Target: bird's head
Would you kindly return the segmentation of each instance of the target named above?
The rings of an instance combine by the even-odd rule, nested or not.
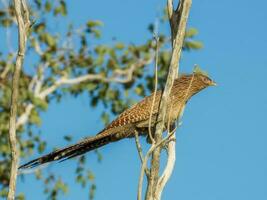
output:
[[[192,78],[194,78],[195,79],[197,86],[198,84],[205,88],[209,86],[215,86],[217,85],[216,82],[215,82],[209,77],[208,73],[204,71],[197,65],[196,64],[193,71]]]
[[[181,99],[182,98],[186,99],[186,101],[195,94],[206,88],[210,86],[216,86],[216,82],[213,81],[208,75],[208,74],[198,68],[195,68],[194,72],[191,74],[185,74],[180,76],[174,83],[174,90],[181,91],[176,93],[181,95]]]
[[[191,80],[195,83],[193,84],[204,86],[202,87],[215,86],[217,85],[216,82],[211,79],[207,74],[196,72],[194,72],[191,76],[191,78],[194,80]]]

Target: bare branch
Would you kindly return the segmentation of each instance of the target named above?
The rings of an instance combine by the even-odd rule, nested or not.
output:
[[[169,19],[171,19],[173,15],[174,10],[173,9],[173,0],[168,0],[167,3],[168,15]]]
[[[174,129],[173,131],[168,133],[169,135],[172,134],[172,136],[170,136],[170,140],[167,144],[167,148],[166,146],[167,152],[167,163],[162,175],[159,179],[156,191],[156,197],[157,195],[158,199],[161,199],[161,195],[163,190],[165,186],[172,174],[175,164],[176,156],[175,147],[176,137],[174,133],[175,131]],[[176,128],[177,130],[177,127]]]
[[[95,81],[121,83],[123,84],[132,81],[133,77],[133,73],[134,73],[136,69],[149,64],[153,61],[155,55],[153,52],[150,59],[146,60],[141,59],[137,62],[133,64],[128,68],[124,70],[115,70],[113,75],[109,77],[104,76],[99,74],[88,74],[80,76],[73,78],[68,78],[64,76],[60,78],[51,86],[43,90],[42,89],[44,77],[44,70],[48,67],[48,63],[41,64],[38,68],[39,72],[33,77],[29,85],[29,90],[35,95],[33,96],[41,99],[45,99],[49,95],[55,91],[60,87],[66,85],[72,85],[79,84],[84,82]],[[32,110],[35,106],[30,102],[26,107],[24,113],[18,117],[16,126],[17,128],[27,123]],[[35,46],[35,50],[42,54],[42,51],[38,43]]]
[[[31,103],[27,105],[23,114],[21,115],[20,116],[17,120],[16,124],[16,128],[18,128],[28,122],[30,114],[31,114],[31,112],[35,106]]]
[[[38,40],[34,40],[33,47],[36,52],[39,56],[42,56],[44,53],[42,49],[41,48],[40,44]],[[31,35],[30,39],[34,39],[33,35],[32,37]]]
[[[7,58],[6,65],[2,72],[1,71],[0,77],[1,79],[5,79],[5,78],[8,74],[8,72],[12,69],[13,61],[13,60],[16,55],[16,53],[11,53],[9,58],[9,55]]]
[[[37,77],[35,82],[35,86],[32,91],[33,91],[34,95],[37,97],[39,97],[39,95],[41,91],[45,77],[44,77],[45,75],[44,74],[47,68],[48,68],[48,64],[46,61],[46,63],[39,65],[39,68],[38,66],[36,77]]]
[[[142,165],[144,161],[144,157],[142,152],[142,148],[139,140],[139,136],[137,131],[135,131],[135,136],[136,146],[138,151],[139,157],[141,161]],[[149,174],[149,171],[146,167],[145,170],[145,172],[148,178]]]
[[[29,85],[28,90],[33,93],[34,97],[41,98],[40,95],[40,93],[42,86],[44,78],[44,74],[45,70],[48,66],[48,63],[43,63],[45,64],[40,64],[37,70],[39,70],[38,71],[34,77],[32,79]],[[29,117],[31,113],[31,112],[35,106],[31,103],[29,103],[26,107],[24,113],[21,114],[18,118],[16,124],[16,128],[18,128],[28,122]],[[44,96],[43,100],[45,98]]]
[[[157,144],[153,143],[152,144],[146,155],[143,160],[143,162],[141,168],[139,179],[138,186],[138,194],[137,199],[140,200],[141,200],[142,196],[142,192],[143,180],[145,169],[147,168],[147,164],[148,160],[151,155],[155,150],[157,148],[161,146],[165,143],[167,142],[167,143],[171,141],[170,138],[174,135],[176,128],[174,131],[170,133],[167,137],[164,138],[158,143]]]
[[[31,25],[30,18],[30,17],[27,4],[26,0],[21,0],[23,14],[24,20],[25,25],[28,30],[30,26]],[[25,39],[27,39],[27,33],[26,31]]]
[[[140,160],[141,160],[141,163],[143,163],[144,157],[143,158],[142,148],[139,140],[139,136],[137,131],[135,131],[135,139],[138,152]]]
[[[151,53],[150,59],[146,60],[147,59],[139,59],[136,63],[132,64],[129,68],[123,70],[119,69],[116,69],[114,72],[113,77],[112,75],[111,80],[113,79],[113,82],[123,83],[127,83],[133,80],[133,74],[135,70],[139,68],[149,64],[154,60],[155,56],[155,54],[153,53]]]
[[[88,74],[73,78],[68,79],[65,75],[59,79],[51,86],[40,93],[39,97],[43,99],[45,97],[53,92],[61,86],[66,85],[71,85],[78,84],[83,82],[92,81],[110,82],[117,83],[121,83],[123,84],[132,81],[134,71],[138,68],[151,63],[153,59],[148,59],[150,60],[140,60],[134,64],[131,65],[128,69],[122,70],[115,70],[114,74],[109,77],[105,77],[104,75],[98,74]]]
[[[19,152],[17,148],[16,133],[16,124],[17,110],[18,90],[18,86],[20,75],[21,70],[23,63],[26,45],[27,35],[28,30],[29,26],[29,16],[26,3],[24,1],[24,7],[20,0],[13,0],[14,4],[16,17],[18,24],[18,41],[19,45],[18,50],[15,69],[13,76],[12,86],[11,105],[10,113],[9,132],[9,140],[11,148],[12,164],[11,162],[10,178],[9,185],[8,200],[14,200],[15,196],[16,183],[17,173],[18,164]]]
[[[178,76],[179,66],[179,59],[180,61],[182,47],[185,35],[186,25],[189,14],[189,11],[191,6],[192,0],[180,0],[178,8],[174,13],[171,5],[173,5],[172,1],[168,1],[168,10],[169,12],[171,30],[172,34],[172,44],[173,48],[172,53],[169,70],[168,76],[164,91],[162,97],[159,110],[159,119],[163,119],[156,126],[155,139],[156,143],[161,140],[165,122],[168,115],[167,110],[168,101],[171,90],[174,80]],[[150,177],[148,181],[148,185],[147,189],[146,200],[159,199],[156,193],[156,191],[158,184],[158,179],[160,160],[160,156],[161,148],[156,148],[152,155]]]
[[[167,144],[168,159],[167,157],[167,164],[164,170],[163,174],[159,180],[158,185],[156,191],[157,194],[156,195],[158,199],[161,199],[161,195],[163,190],[165,186],[172,174],[175,164],[176,157],[175,146],[175,135],[174,133],[170,139],[172,140]]]
[[[152,103],[150,111],[149,122],[148,132],[150,140],[151,140],[151,143],[155,143],[155,141],[152,135],[151,127],[152,123],[152,118],[154,106],[155,105],[156,95],[158,83],[158,55],[159,47],[158,42],[159,44],[159,39],[157,35],[155,35],[156,47],[155,65],[155,78],[154,91]]]

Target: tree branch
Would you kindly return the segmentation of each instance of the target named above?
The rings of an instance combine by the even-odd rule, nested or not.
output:
[[[150,64],[153,60],[156,54],[152,53],[151,58],[147,60],[143,59],[138,60],[136,63],[132,64],[129,68],[122,70],[117,69],[113,72],[115,73],[109,77],[104,76],[99,74],[88,74],[80,76],[73,78],[68,78],[65,76],[63,76],[57,80],[54,84],[47,88],[42,91],[42,85],[44,77],[44,72],[47,67],[47,64],[41,65],[39,68],[39,77],[37,75],[33,77],[31,82],[29,86],[29,90],[35,95],[33,96],[41,99],[45,99],[49,95],[56,91],[60,87],[67,85],[72,85],[79,84],[84,82],[93,81],[97,81],[119,83],[124,84],[132,81],[135,70],[145,65]],[[19,116],[17,120],[16,126],[17,128],[25,124],[28,120],[32,110],[35,106],[30,102],[26,107],[24,113]],[[43,53],[40,47],[37,43],[34,49],[40,53]]]
[[[178,76],[179,66],[179,59],[180,61],[182,47],[185,35],[186,25],[189,14],[189,11],[191,6],[192,0],[180,0],[178,7],[174,12],[173,9],[173,1],[168,0],[167,4],[169,13],[171,30],[172,34],[172,46],[173,46],[171,59],[170,63],[168,76],[165,87],[162,97],[159,110],[159,114],[158,118],[163,119],[156,125],[155,140],[156,144],[161,140],[166,118],[168,115],[167,111],[168,99],[174,80]],[[151,168],[150,173],[150,177],[148,181],[147,191],[146,196],[146,200],[159,199],[158,193],[156,192],[158,184],[159,174],[160,157],[161,147],[155,149],[152,155]]]
[[[31,103],[29,103],[26,107],[24,113],[18,117],[16,125],[16,128],[18,128],[28,122],[29,118],[30,115],[32,110],[35,106]]]
[[[45,69],[48,67],[48,63],[44,63],[44,64],[39,65],[38,69],[38,73],[33,77],[29,85],[28,90],[33,93],[34,97],[40,98],[40,92],[43,84],[44,76]],[[31,103],[28,103],[28,104],[25,109],[24,113],[19,116],[16,123],[16,128],[18,128],[26,123],[27,123],[28,120],[31,113],[31,112],[35,106]]]
[[[175,134],[174,134],[176,130],[180,125],[179,123],[175,128],[175,126],[173,123],[172,129],[173,129],[172,131],[168,131],[168,134],[170,138],[170,140],[166,145],[168,146],[166,147],[167,153],[167,163],[162,175],[161,176],[159,179],[156,191],[156,196],[159,198],[157,199],[161,199],[161,195],[164,188],[169,179],[170,178],[174,168],[176,157],[175,146],[176,138]]]
[[[13,62],[14,57],[15,59],[16,53],[12,53],[14,52],[10,53],[10,56],[7,56],[6,66],[5,67],[1,73],[0,75],[0,79],[5,79],[9,72],[12,68]]]
[[[167,143],[171,141],[171,137],[174,135],[175,131],[174,129],[174,131],[169,134],[169,135],[164,138],[158,143],[152,143],[152,144],[143,160],[143,162],[141,168],[139,179],[138,188],[138,194],[137,199],[140,200],[141,200],[142,194],[143,179],[145,170],[147,168],[147,164],[148,160],[151,155],[155,150],[157,148],[161,146],[165,143]]]
[[[48,95],[55,91],[58,88],[64,85],[73,85],[89,81],[94,81],[109,82],[125,84],[133,80],[133,74],[137,68],[139,68],[143,66],[151,63],[153,59],[153,55],[152,58],[148,60],[140,60],[137,62],[131,65],[128,69],[122,70],[115,70],[114,74],[109,77],[105,77],[104,75],[98,74],[88,74],[73,78],[68,78],[64,76],[59,79],[51,86],[40,93],[39,97],[43,99],[44,98]]]
[[[139,140],[139,136],[137,131],[135,131],[135,136],[136,146],[138,151],[139,157],[140,158],[142,165],[144,161],[144,157],[142,152],[142,148]],[[149,175],[149,171],[146,167],[145,169],[145,171],[147,178]]]
[[[15,196],[16,183],[17,173],[18,164],[19,152],[17,148],[16,133],[16,123],[17,111],[18,89],[18,85],[20,76],[20,72],[22,67],[24,58],[26,42],[27,38],[27,34],[29,26],[29,15],[26,3],[26,1],[14,0],[14,5],[16,18],[18,23],[18,52],[16,60],[15,70],[13,76],[12,84],[11,107],[10,111],[9,134],[9,139],[11,150],[12,164],[11,162],[10,178],[9,185],[8,200],[14,200]]]
[[[151,131],[152,123],[152,119],[153,111],[155,103],[157,90],[158,84],[158,61],[159,45],[159,37],[156,35],[155,34],[156,47],[155,65],[155,77],[154,92],[153,96],[152,103],[150,110],[149,123],[148,130],[148,134],[152,144],[156,142],[155,141],[152,135],[152,129]],[[158,33],[154,33],[156,34]]]
[[[175,148],[175,144],[176,138],[174,133],[170,138],[171,141],[167,144],[167,156],[168,156],[167,160],[167,164],[162,175],[159,179],[159,180],[156,191],[158,199],[161,199],[161,195],[164,188],[169,179],[170,178],[174,168],[175,164],[176,156]]]

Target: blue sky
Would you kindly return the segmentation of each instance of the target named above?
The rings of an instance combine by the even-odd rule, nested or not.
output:
[[[214,1],[208,0],[194,1],[190,15],[189,25],[197,28],[200,32],[197,38],[205,43],[203,50],[183,54],[180,70],[188,73],[196,62],[215,79],[219,87],[209,88],[193,98],[187,105],[183,119],[183,124],[177,133],[177,162],[172,176],[163,194],[163,199],[204,200],[234,200],[238,199],[249,200],[255,199],[260,200],[267,200],[267,130],[266,126],[267,98],[266,86],[267,62],[266,48],[267,40],[267,14],[266,10],[267,2],[263,0],[250,1],[246,0],[234,0]],[[114,35],[120,41],[140,43],[148,39],[147,24],[154,21],[165,1],[159,0],[149,1],[139,0],[85,1],[78,0],[69,2],[69,20],[81,25],[89,19],[98,19],[103,21],[105,25],[103,30],[104,36],[102,43],[109,43]],[[97,187],[95,200],[116,199],[136,199],[136,195],[140,164],[133,140],[126,140],[101,148],[104,160],[99,164],[94,153],[87,154],[89,167],[95,173]],[[99,119],[102,107],[94,109],[90,108],[86,94],[77,99],[67,97],[59,104],[54,104],[50,106],[47,112],[42,114],[43,122],[41,128],[42,132],[49,143],[48,150],[56,146],[62,146],[66,143],[62,139],[63,134],[72,134],[75,140],[96,133],[104,127]],[[88,190],[82,188],[73,181],[75,166],[75,161],[69,161],[64,163],[52,165],[45,169],[59,174],[70,183],[70,190],[67,196],[62,195],[60,199],[88,199]],[[34,181],[33,175],[29,175],[23,183],[19,178],[18,187],[18,192],[24,191],[29,199],[45,199],[42,193],[42,184]],[[159,28],[167,32],[168,26]]]

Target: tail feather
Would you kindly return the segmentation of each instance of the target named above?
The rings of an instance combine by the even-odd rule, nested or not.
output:
[[[43,164],[55,161],[64,161],[74,157],[78,156],[102,146],[110,142],[112,138],[108,135],[103,134],[103,135],[100,134],[96,136],[91,138],[87,138],[75,144],[62,149],[57,150],[38,158],[20,166],[19,169],[27,169],[36,167]]]

